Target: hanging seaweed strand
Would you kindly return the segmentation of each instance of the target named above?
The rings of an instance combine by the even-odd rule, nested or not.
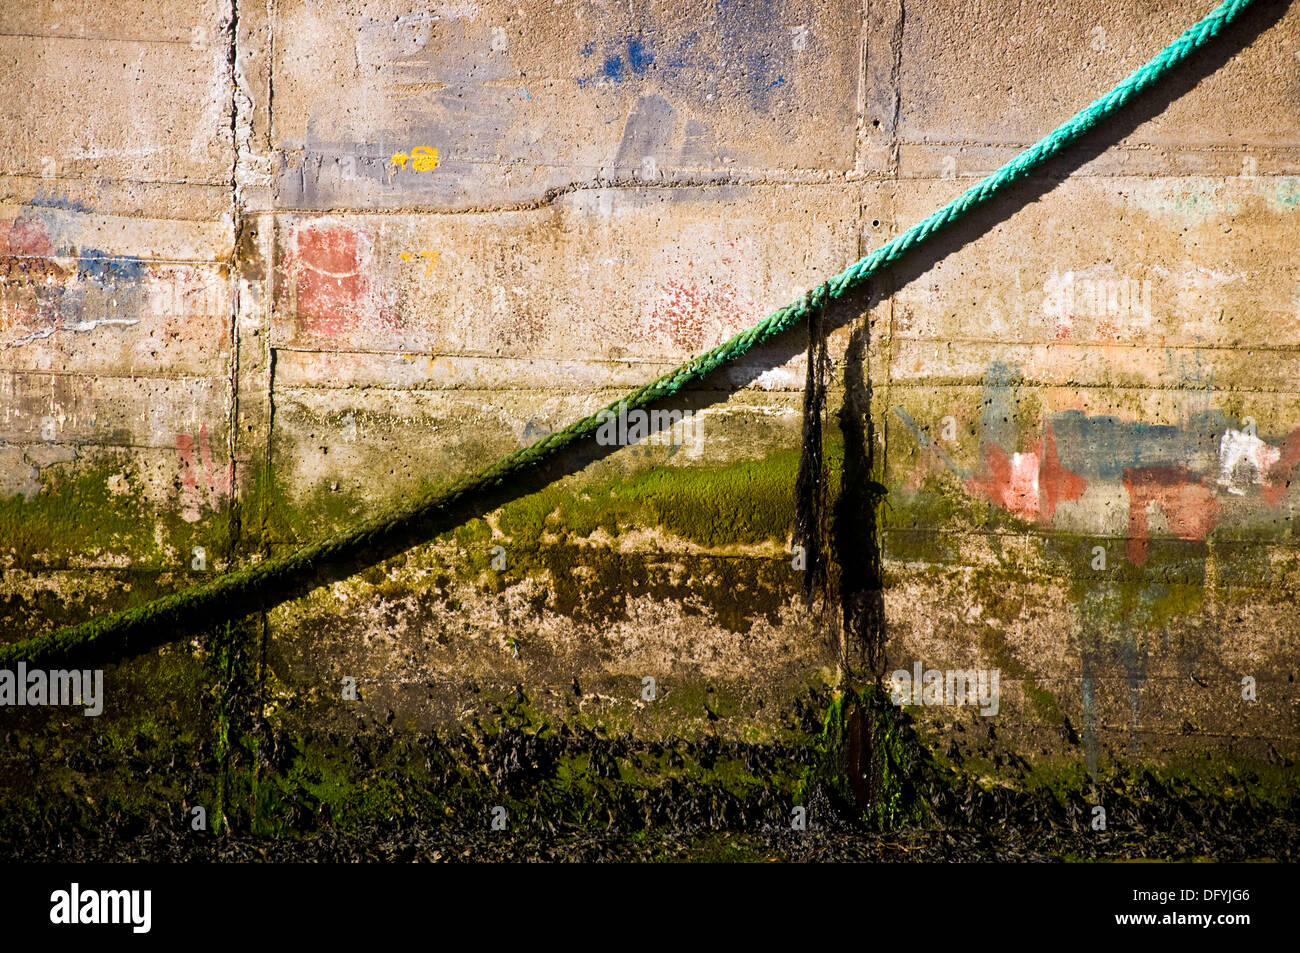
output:
[[[817,596],[827,597],[828,570],[826,557],[825,520],[828,475],[825,468],[823,449],[823,421],[826,395],[827,353],[824,308],[815,307],[808,310],[808,339],[806,381],[804,390],[801,453],[795,488],[795,513],[792,546],[802,548],[804,567],[802,586],[805,603],[811,605]]]

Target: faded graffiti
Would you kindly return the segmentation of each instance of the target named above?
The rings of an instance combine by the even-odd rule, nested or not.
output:
[[[990,444],[985,449],[984,466],[979,474],[966,480],[968,488],[1007,510],[1028,519],[1050,522],[1058,504],[1079,499],[1087,488],[1087,481],[1061,465],[1058,458],[1054,436],[1050,425],[1044,429],[1040,451],[1008,454],[998,444]]]
[[[728,102],[740,99],[756,110],[768,110],[778,90],[782,96],[790,94],[788,77],[794,75],[797,58],[805,56],[817,45],[808,25],[788,24],[785,4],[779,0],[739,3],[724,0],[715,4],[707,28],[672,29],[670,24],[657,24],[649,14],[643,14],[637,33],[605,35],[583,43],[579,51],[583,58],[594,61],[594,70],[576,78],[580,87],[596,84],[618,85],[633,81],[653,81],[672,94],[703,107],[724,96]]]
[[[1150,538],[1149,517],[1153,505],[1159,509],[1165,521],[1167,534],[1176,538],[1187,540],[1203,540],[1214,527],[1218,519],[1219,506],[1212,490],[1185,465],[1166,465],[1126,469],[1123,482],[1129,498],[1129,516],[1126,555],[1131,564],[1141,565],[1146,562]]]
[[[911,432],[922,452],[919,463],[902,482],[907,493],[918,492],[927,474],[941,469],[957,476],[966,492],[1026,521],[1050,527],[1063,504],[1076,504],[1074,524],[1082,517],[1098,533],[1106,533],[1105,507],[1119,489],[1127,505],[1125,555],[1137,567],[1146,563],[1153,537],[1203,542],[1219,525],[1245,526],[1271,519],[1266,511],[1281,504],[1300,464],[1300,427],[1273,442],[1255,435],[1253,420],[1244,424],[1211,407],[1187,414],[1179,424],[1153,424],[1112,415],[1091,415],[1074,409],[1042,414],[1037,424],[1038,434],[1026,440],[1018,433],[1015,412],[1019,376],[1014,369],[994,363],[986,376],[978,438],[978,463],[973,471],[964,468],[899,406],[893,413]]]
[[[201,424],[197,444],[190,433],[176,433],[176,444],[180,465],[181,496],[182,518],[188,522],[197,522],[201,517],[201,510],[205,504],[214,510],[218,509],[224,500],[231,496],[234,476],[233,463],[229,463],[219,471],[214,462],[207,424]]]
[[[829,28],[854,9],[844,1],[798,9],[781,0],[718,0],[684,21],[653,5],[552,6],[526,14],[527,29],[503,10],[458,4],[408,9],[398,4],[387,17],[358,12],[337,36],[331,76],[322,76],[304,62],[285,65],[294,82],[330,90],[312,97],[308,120],[284,150],[277,181],[281,200],[298,208],[380,207],[394,200],[477,206],[532,200],[554,188],[613,175],[653,180],[666,170],[756,168],[848,163],[852,147],[855,42]],[[554,38],[549,44],[527,40],[532,31]],[[303,15],[305,26],[318,21],[315,13]]]
[[[0,222],[0,351],[52,338],[60,332],[88,332],[104,326],[132,326],[139,322],[134,316],[138,308],[146,264],[133,256],[112,255],[94,247],[77,247],[66,220],[69,212],[79,214],[87,211],[84,207],[53,196],[37,196],[8,223]]]

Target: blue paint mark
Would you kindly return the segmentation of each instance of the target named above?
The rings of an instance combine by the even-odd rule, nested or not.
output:
[[[791,51],[784,0],[722,0],[714,5],[715,16],[707,29],[686,29],[645,20],[638,36],[598,38],[579,47],[584,56],[600,55],[602,70],[576,79],[580,88],[596,82],[621,83],[652,74],[665,93],[683,97],[711,110],[715,96],[738,97],[754,109],[768,111],[774,90],[794,84],[784,73],[795,68],[796,55]]]
[[[598,76],[581,77],[577,81],[581,88],[598,79],[605,79],[620,84],[631,76],[644,74],[655,61],[655,56],[643,40],[633,37],[628,37],[622,42],[606,46],[606,53],[601,72]],[[592,41],[581,48],[582,55],[589,56],[595,52],[596,44]]]
[[[1023,381],[1023,375],[1020,368],[997,361],[992,361],[986,371],[982,391],[982,406],[980,432],[981,457],[987,445],[995,444],[1003,448],[1016,448],[1018,444],[1017,415],[1019,403],[1019,388]]]
[[[623,78],[623,62],[621,56],[615,55],[607,58],[604,63],[603,72],[606,77],[616,82],[621,82]]]
[[[784,0],[745,0],[745,2],[718,2],[715,7],[716,14],[714,30],[725,66],[720,68],[710,62],[705,68],[729,89],[743,93],[754,109],[767,109],[773,89],[779,86],[786,70],[795,68],[795,58],[785,24],[787,17]]]
[[[91,209],[82,203],[51,192],[38,193],[26,203],[21,217],[25,217],[39,220],[43,225],[55,254],[62,256],[73,253],[71,243],[75,217],[59,213],[68,212],[83,214],[91,213]]]
[[[629,38],[627,42],[628,48],[628,59],[633,72],[639,74],[645,72],[654,60],[653,54],[648,51],[640,39]]]
[[[932,449],[939,458],[949,470],[963,480],[969,479],[972,475],[969,471],[959,466],[947,452],[936,443],[932,442],[928,436],[902,406],[895,406],[893,411],[909,429],[922,450]]]
[[[1236,423],[1219,409],[1189,415],[1184,424],[1154,424],[1123,419],[1112,415],[1090,416],[1079,410],[1056,412],[1050,419],[1062,465],[1089,480],[1120,481],[1126,468],[1178,465],[1189,462],[1197,470],[1217,465],[1219,442],[1224,431]]]
[[[928,437],[916,423],[907,411],[900,405],[893,408],[893,412],[899,417],[912,433],[914,438],[922,449],[928,448],[930,442]]]
[[[628,37],[626,41],[626,66],[631,68],[632,73],[639,75],[644,73],[654,61],[654,56],[640,39]],[[603,71],[604,75],[615,82],[622,82],[626,76],[625,69],[625,62],[622,54],[617,53],[607,57],[604,64]]]
[[[78,276],[91,280],[103,285],[138,283],[145,277],[145,263],[138,258],[127,256],[113,256],[96,249],[83,249],[78,261]]]
[[[45,194],[38,193],[26,204],[31,208],[49,208],[86,213],[90,213],[91,209],[83,203],[60,196],[51,193]]]

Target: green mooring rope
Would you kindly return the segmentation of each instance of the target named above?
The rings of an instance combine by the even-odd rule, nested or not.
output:
[[[164,641],[202,625],[206,627],[278,604],[289,589],[335,559],[355,558],[397,531],[451,508],[498,485],[599,429],[599,411],[512,453],[476,473],[426,495],[413,503],[367,520],[362,526],[284,555],[236,570],[139,607],[68,627],[44,636],[0,647],[0,665],[20,660],[56,662],[93,652],[98,657],[118,657],[156,643],[158,633],[167,633]],[[842,297],[874,274],[1025,175],[1107,118],[1217,35],[1255,0],[1227,0],[1108,92],[1010,162],[926,218],[815,288],[798,301],[788,304],[748,329],[601,409],[617,413],[622,402],[628,410],[643,408],[675,393],[794,325],[814,310]],[[144,636],[155,635],[155,643],[145,642]]]

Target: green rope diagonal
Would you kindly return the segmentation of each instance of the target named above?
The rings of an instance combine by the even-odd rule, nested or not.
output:
[[[62,629],[50,634],[0,647],[0,665],[20,660],[49,662],[67,659],[90,650],[119,656],[138,646],[143,633],[186,629],[196,617],[211,625],[280,603],[285,589],[332,561],[365,552],[398,529],[460,505],[594,433],[601,423],[599,410],[472,474],[406,505],[371,518],[358,527],[282,556],[254,564],[140,606]],[[1055,155],[1129,102],[1217,35],[1255,0],[1227,0],[1108,92],[986,178],[915,225],[812,290],[800,300],[781,307],[759,323],[601,409],[618,414],[620,402],[630,412],[670,396],[793,326],[811,312],[842,296]]]

